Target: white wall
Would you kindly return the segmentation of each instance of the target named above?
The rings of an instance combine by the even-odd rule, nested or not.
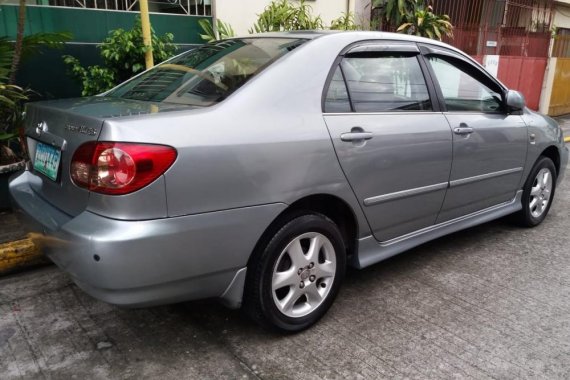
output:
[[[269,0],[215,0],[216,18],[230,24],[238,35],[243,35],[248,34],[248,29],[251,28],[257,19],[257,15],[262,12],[267,5],[272,1]],[[346,5],[350,3],[349,8],[351,12],[355,12],[355,3],[363,4],[367,2],[362,0],[315,0],[306,2],[313,8],[313,15],[320,15],[325,25],[329,25],[331,20],[337,18],[348,9]]]
[[[552,25],[558,28],[570,28],[570,0],[568,0],[568,5],[559,4],[555,4],[554,13],[554,17]]]

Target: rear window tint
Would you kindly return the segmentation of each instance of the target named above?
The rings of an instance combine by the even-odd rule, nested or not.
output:
[[[277,59],[305,42],[301,39],[275,38],[246,38],[221,41],[201,46],[161,64],[112,90],[107,96],[128,99],[158,102],[166,102],[199,106],[207,106],[220,102]]]

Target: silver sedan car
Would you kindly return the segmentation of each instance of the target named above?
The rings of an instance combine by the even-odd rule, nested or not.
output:
[[[111,304],[136,307],[215,297],[234,309],[242,306],[256,322],[284,331],[299,331],[316,322],[326,312],[339,292],[347,264],[361,269],[430,240],[510,214],[521,226],[534,227],[545,219],[569,158],[560,127],[551,119],[527,109],[522,95],[505,87],[465,53],[445,44],[422,38],[378,32],[293,32],[258,35],[219,41],[190,50],[122,84],[99,97],[31,103],[27,108],[26,131],[31,161],[27,170],[12,178],[10,186],[12,201],[43,251],[87,293]]]

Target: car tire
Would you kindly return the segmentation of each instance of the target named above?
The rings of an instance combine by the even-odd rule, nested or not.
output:
[[[267,239],[267,243],[261,245],[250,261],[244,297],[244,309],[255,321],[268,328],[285,332],[295,332],[303,330],[317,322],[329,309],[337,295],[344,277],[346,265],[346,250],[343,238],[336,224],[324,215],[307,212],[287,217],[274,234]]]
[[[550,158],[541,156],[534,165],[526,181],[523,189],[522,202],[523,208],[514,215],[514,221],[518,224],[524,227],[534,227],[540,224],[544,220],[550,209],[554,197],[556,186],[557,172],[554,164]]]

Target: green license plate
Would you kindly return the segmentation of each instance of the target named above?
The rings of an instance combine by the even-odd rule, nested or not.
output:
[[[38,141],[36,148],[36,153],[34,161],[34,169],[38,172],[43,174],[53,181],[57,180],[61,158],[61,151],[58,149],[49,145],[39,142]]]

